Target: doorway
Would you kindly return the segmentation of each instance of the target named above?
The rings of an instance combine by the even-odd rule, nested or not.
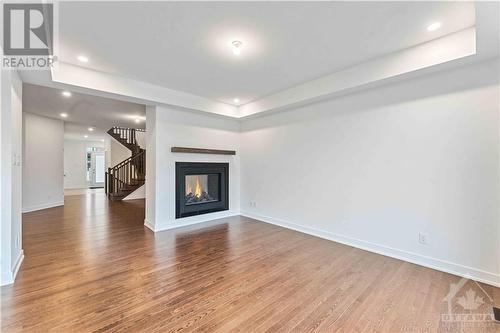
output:
[[[90,188],[103,188],[105,180],[105,155],[104,151],[99,151],[95,149],[91,149],[93,150],[87,152],[87,180]]]

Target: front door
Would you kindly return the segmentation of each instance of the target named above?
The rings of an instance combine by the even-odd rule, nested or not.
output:
[[[90,173],[90,187],[104,187],[105,175],[105,155],[103,151],[93,151],[89,154],[91,154]]]

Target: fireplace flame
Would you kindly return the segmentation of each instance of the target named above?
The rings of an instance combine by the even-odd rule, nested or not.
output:
[[[190,180],[186,179],[185,187],[186,193],[185,191],[186,195],[191,195],[197,198],[201,198],[204,189],[202,185],[203,181],[203,179],[199,176],[190,176]],[[193,189],[194,186],[194,191]]]
[[[194,195],[197,197],[201,197],[202,191],[202,189],[199,181],[199,177],[197,177],[196,180],[196,184],[195,191]]]

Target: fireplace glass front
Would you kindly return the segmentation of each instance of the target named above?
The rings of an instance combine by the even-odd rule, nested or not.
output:
[[[210,163],[188,162],[176,162],[176,218],[180,218],[226,210],[229,210],[229,163]]]
[[[205,174],[201,175],[185,175],[185,205],[192,205],[205,203],[214,202],[219,200],[219,185],[220,183],[219,174]]]

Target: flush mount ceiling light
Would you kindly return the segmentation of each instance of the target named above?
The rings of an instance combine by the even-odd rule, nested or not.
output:
[[[69,115],[66,113],[60,113],[60,116],[64,118],[65,118]]]
[[[435,31],[441,28],[442,24],[441,22],[435,22],[431,24],[427,27],[428,32],[429,31]]]
[[[89,131],[94,131],[94,128],[93,127],[89,127],[88,130]]]
[[[232,48],[232,51],[234,55],[239,55],[241,53],[242,43],[242,42],[238,40],[233,40],[231,44]]]
[[[88,57],[87,57],[83,55],[79,55],[78,57],[77,55],[77,60],[81,62],[86,63],[89,61]]]
[[[64,97],[71,97],[72,93],[71,95],[71,92],[67,91],[63,91],[62,94]]]

